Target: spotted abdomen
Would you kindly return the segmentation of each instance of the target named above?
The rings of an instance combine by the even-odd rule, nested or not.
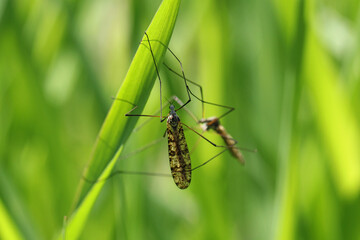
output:
[[[184,134],[180,121],[175,128],[168,123],[167,122],[168,145],[168,149],[170,166],[173,179],[176,185],[181,189],[186,189],[190,185],[191,177],[191,161],[190,156]]]

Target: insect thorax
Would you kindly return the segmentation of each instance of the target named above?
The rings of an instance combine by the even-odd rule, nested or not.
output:
[[[171,114],[168,116],[167,123],[169,123],[172,128],[176,129],[180,121],[179,117],[175,114],[177,113],[173,114]]]
[[[201,128],[205,131],[209,131],[207,130],[212,129],[216,131],[217,128],[219,127],[220,123],[219,119],[216,117],[210,117],[208,118],[199,120],[199,123],[201,123]]]
[[[172,128],[176,129],[180,121],[180,119],[176,113],[174,109],[174,107],[172,104],[170,107],[170,111],[171,110],[167,119],[167,123],[169,123],[170,124]]]

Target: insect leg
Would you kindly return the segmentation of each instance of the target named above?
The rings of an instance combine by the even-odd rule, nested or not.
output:
[[[182,75],[178,74],[184,81],[185,87],[187,92],[188,98],[187,102],[179,107],[176,111],[180,110],[182,108],[186,105],[191,101],[191,97],[190,94],[192,94],[190,89],[188,85],[187,84],[187,79],[184,72],[182,63],[178,57],[176,56],[172,50],[160,41],[158,40],[150,40],[145,31],[146,37],[147,35],[147,40],[149,44],[149,50],[152,52],[150,41],[158,42],[160,44],[166,48],[175,58],[178,61],[181,68]],[[156,69],[158,69],[156,64],[155,62],[155,58],[153,57]],[[161,81],[160,83],[160,94],[161,92]],[[165,63],[163,64],[167,67],[168,67]],[[157,70],[157,72],[159,76],[159,72]],[[143,43],[143,42],[144,41],[140,42]],[[159,78],[160,80],[160,75]],[[153,53],[152,54],[153,56]]]
[[[235,108],[230,106],[223,105],[207,101],[205,101],[203,97],[203,93],[202,86],[199,84],[186,78],[186,81],[192,84],[200,89],[200,93],[201,97],[200,98],[193,93],[189,87],[189,93],[198,100],[202,103],[202,118],[205,118],[205,115],[204,104],[207,104],[219,107],[228,109],[228,111],[227,111],[219,117],[217,118],[219,119],[225,116],[231,112],[235,110]],[[163,63],[170,71],[176,75],[181,78],[183,78],[183,76],[182,75],[178,73],[170,67],[167,64]],[[168,50],[172,52],[170,49]]]
[[[194,132],[195,133],[201,137],[215,147],[221,147],[229,149],[231,146],[235,146],[233,145],[229,146],[221,145],[216,144],[211,141],[207,138],[205,137],[201,134],[196,131],[192,128],[183,123],[180,123],[183,125]]]
[[[150,46],[150,42],[157,42],[167,48],[168,50],[175,58],[178,61],[181,68],[182,74],[179,74],[165,63],[163,63],[168,70],[169,70],[176,75],[184,80],[185,86],[187,90],[188,97],[189,99],[177,109],[176,108],[176,112],[188,104],[191,100],[191,95],[201,102],[202,104],[202,117],[203,119],[205,115],[204,112],[204,104],[208,104],[211,105],[228,109],[225,113],[219,116],[218,119],[219,119],[225,116],[231,112],[235,110],[235,108],[230,106],[223,105],[207,101],[204,100],[202,86],[199,84],[185,77],[185,74],[183,68],[182,63],[180,60],[171,49],[164,44],[158,40],[150,40],[148,37],[147,41],[149,42],[149,46]],[[199,88],[200,92],[200,98],[192,92],[190,88],[187,83],[189,83],[188,82]],[[158,69],[156,63],[155,64],[158,74]],[[149,49],[152,53],[151,47]],[[153,57],[154,61],[155,63],[155,57],[154,59]],[[143,41],[140,43],[143,44]],[[161,85],[161,80],[160,83]],[[161,93],[161,88],[160,91]]]
[[[156,173],[137,171],[117,170],[115,170],[107,177],[103,179],[93,180],[89,179],[82,175],[82,179],[87,182],[92,184],[108,180],[109,179],[116,175],[120,174],[137,175],[155,176],[166,177],[171,177],[171,175],[169,174],[160,173]],[[143,147],[132,152],[123,157],[119,157],[122,159],[128,158],[136,154],[149,148],[154,145],[163,140],[163,136],[162,138],[157,139]],[[99,137],[99,140],[104,142],[107,147],[111,149],[113,149],[113,147],[109,145],[106,141]]]
[[[193,171],[205,165],[216,158],[217,157],[229,149],[225,149],[223,150],[214,156],[203,163],[191,169],[191,171]]]
[[[101,182],[108,180],[117,175],[123,174],[126,175],[140,175],[149,176],[166,177],[172,177],[171,174],[159,173],[154,173],[138,171],[131,171],[117,170],[115,171],[114,171],[107,177],[103,179],[99,179],[95,181],[88,179],[83,176],[83,179],[87,182],[93,184]]]
[[[160,121],[161,123],[164,119],[162,117],[162,84],[158,68],[156,62],[155,57],[153,53],[149,38],[148,34],[147,34],[145,30],[145,36],[146,34],[147,41],[149,45],[149,49],[153,59],[154,64],[159,81],[160,87],[160,109],[161,107],[160,112]]]

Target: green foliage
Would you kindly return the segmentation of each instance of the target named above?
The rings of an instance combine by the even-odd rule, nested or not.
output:
[[[148,119],[124,116],[133,106],[129,103],[111,98],[125,99],[139,106],[135,113],[154,114],[159,108],[159,85],[147,43],[139,44],[146,28],[150,38],[169,44],[180,1],[165,0],[155,15],[160,2],[143,1],[14,1],[4,0],[0,5],[0,239],[9,239],[159,239],[359,239],[360,233],[358,226],[360,177],[360,114],[359,97],[360,93],[359,44],[360,28],[359,1],[284,1],[237,1],[182,1],[174,34],[169,45],[182,62],[186,77],[202,85],[206,100],[235,107],[235,111],[220,120],[241,147],[256,148],[258,153],[244,152],[246,163],[243,167],[227,152],[194,172],[191,184],[187,190],[178,190],[171,178],[123,175],[93,184],[83,182],[83,176],[90,180],[103,179],[114,169],[163,173],[169,173],[166,139],[146,150],[126,158],[122,157],[164,136],[165,124],[154,118],[137,131],[132,131],[137,121],[141,124]],[[213,147],[190,131],[185,131],[194,167],[222,150]],[[167,113],[166,100],[175,94],[184,101],[187,97],[183,81],[162,67],[163,114]],[[163,60],[180,73],[180,66],[161,44],[151,41],[159,68]],[[225,109],[205,105],[205,117],[219,116]],[[201,104],[193,97],[188,107],[197,117],[201,118]],[[183,122],[202,132],[184,110],[177,112]],[[216,134],[209,132],[204,135],[218,144],[223,144]],[[190,84],[193,93],[198,94],[198,90]]]

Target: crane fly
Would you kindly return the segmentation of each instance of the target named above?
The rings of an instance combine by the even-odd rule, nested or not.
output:
[[[190,155],[186,141],[182,125],[188,126],[181,122],[179,117],[176,112],[175,108],[172,103],[170,106],[170,111],[167,117],[165,117],[160,121],[162,122],[166,119],[166,123],[167,127],[166,132],[168,136],[168,149],[169,161],[171,172],[172,177],[176,185],[181,189],[186,189],[190,185],[191,179],[191,162]],[[130,114],[130,113],[135,110],[137,106],[136,106],[128,112],[125,116],[132,116],[155,117],[159,117],[161,116]]]
[[[188,187],[190,183],[191,179],[191,163],[190,154],[187,145],[182,125],[173,105],[170,105],[170,112],[167,121],[168,147],[169,160],[170,164],[171,172],[173,179],[175,183],[180,189],[184,189]]]
[[[155,117],[160,117],[160,122],[163,122],[166,118],[168,141],[168,149],[169,159],[171,174],[176,185],[181,189],[186,189],[190,185],[191,179],[191,162],[190,155],[186,141],[181,121],[176,111],[182,108],[190,102],[191,98],[189,92],[189,88],[187,85],[185,75],[182,66],[181,62],[179,61],[182,71],[183,76],[189,99],[186,103],[181,105],[178,109],[175,109],[174,105],[170,104],[170,111],[169,115],[165,118],[162,117],[162,107],[160,111],[160,116],[146,115],[130,114],[137,106],[130,110],[125,116],[132,116]],[[161,80],[158,68],[156,62],[156,60],[153,54],[152,49],[149,38],[146,32],[145,33],[149,48],[154,62],[156,73],[160,83],[160,105],[162,105],[161,84]]]
[[[224,126],[220,124],[220,122],[219,118],[215,117],[209,117],[211,118],[202,119],[198,121],[200,123],[203,130],[204,131],[214,130],[217,134],[221,136],[225,143],[228,147],[233,157],[235,157],[241,164],[245,164],[245,160],[243,155],[240,150],[236,145],[237,141],[227,132]]]

